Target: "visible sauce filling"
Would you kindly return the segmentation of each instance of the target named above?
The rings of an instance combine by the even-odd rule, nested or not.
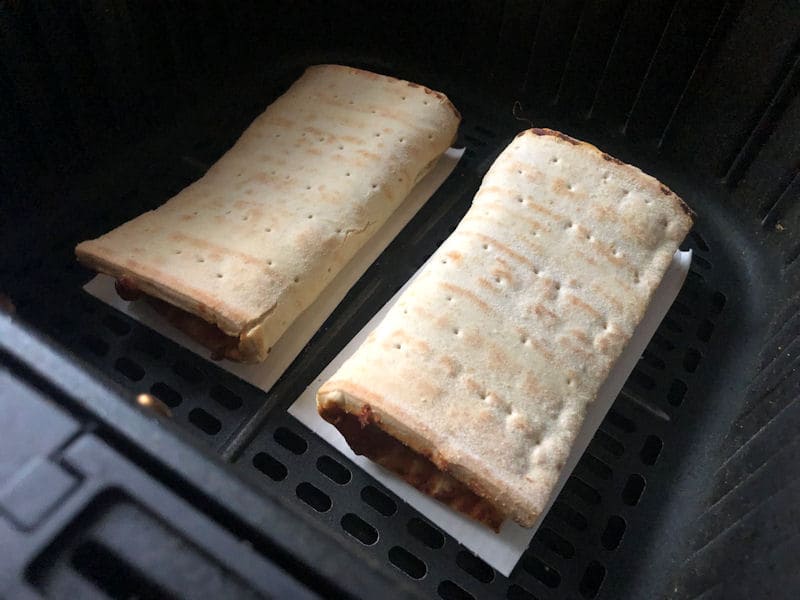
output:
[[[376,419],[367,404],[359,414],[348,413],[336,403],[331,402],[319,407],[319,414],[338,429],[356,454],[365,456],[387,469],[396,473],[409,483],[426,494],[498,531],[505,517],[497,507],[471,490],[467,486],[439,468],[428,458],[410,448],[380,428],[376,423]]]
[[[145,293],[138,289],[130,278],[123,276],[115,280],[115,288],[119,296],[126,301],[133,301],[143,298],[173,325],[207,348],[211,350],[211,358],[216,361],[225,358],[239,359],[239,337],[229,335],[214,325],[191,313]]]

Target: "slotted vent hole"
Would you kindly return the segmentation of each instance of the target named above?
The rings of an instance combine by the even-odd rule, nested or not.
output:
[[[689,348],[686,353],[685,358],[684,356],[683,366],[686,371],[690,373],[694,373],[699,365],[702,356],[699,351],[693,348]]]
[[[579,532],[586,530],[588,526],[588,522],[585,516],[568,505],[563,502],[557,500],[552,506],[551,513],[556,517]]]
[[[188,416],[189,421],[196,427],[208,435],[216,435],[221,429],[221,423],[217,418],[201,408],[193,408],[190,412]]]
[[[623,455],[625,449],[623,444],[603,430],[598,430],[595,435],[593,440],[597,442],[598,445],[613,455],[619,457]]]
[[[667,399],[670,404],[677,407],[681,405],[688,389],[687,385],[681,380],[674,378],[667,393]]]
[[[445,600],[474,600],[474,596],[450,580],[445,580],[441,582],[437,588],[437,593],[439,597]]]
[[[588,504],[595,505],[599,504],[601,500],[600,494],[592,487],[574,476],[570,476],[565,485],[564,490],[579,498]]]
[[[99,357],[105,356],[109,350],[109,344],[97,336],[90,334],[88,334],[81,337],[80,340],[81,345],[88,349],[93,354]]]
[[[579,591],[584,598],[590,599],[596,596],[605,577],[606,571],[605,567],[598,562],[593,560],[588,565],[579,585]]]
[[[559,534],[553,530],[547,527],[542,527],[537,532],[536,536],[541,543],[555,553],[566,559],[572,558],[575,554],[575,550],[573,545]]]
[[[711,304],[713,311],[717,314],[721,313],[726,303],[726,296],[722,293],[717,291],[712,295]]]
[[[169,407],[174,408],[178,406],[182,403],[182,398],[181,394],[165,383],[161,382],[158,382],[151,385],[150,392]]]
[[[690,234],[699,249],[703,251],[708,252],[710,249],[707,243],[703,237],[695,230],[691,230]]]
[[[644,442],[640,453],[640,457],[643,463],[647,465],[654,465],[663,447],[663,442],[657,435],[648,435]]]
[[[322,456],[317,459],[316,465],[317,469],[332,481],[340,485],[346,484],[350,481],[352,476],[350,470],[329,456]]]
[[[252,462],[253,466],[259,471],[274,481],[281,481],[286,478],[288,471],[286,467],[283,464],[273,457],[265,452],[260,452],[253,457]]]
[[[590,454],[585,453],[581,459],[581,464],[589,471],[601,479],[608,480],[612,477],[612,469],[607,464]]]
[[[636,427],[634,422],[630,418],[626,417],[615,410],[611,409],[606,416],[606,420],[616,428],[625,433],[632,433],[636,431]]]
[[[417,517],[412,517],[407,524],[407,529],[410,534],[425,545],[433,549],[438,549],[443,547],[445,542],[445,537],[439,530],[421,519]]]
[[[539,600],[533,594],[520,586],[516,584],[512,584],[507,591],[506,598],[509,600]]]
[[[147,336],[136,340],[134,344],[134,348],[139,351],[154,359],[161,359],[164,355],[165,352],[160,343],[151,337]]]
[[[706,270],[710,270],[712,266],[710,262],[695,252],[692,257],[692,261],[693,265],[697,264],[696,265],[701,268]]]
[[[332,503],[330,497],[317,487],[307,482],[301,482],[296,488],[296,496],[317,512],[326,512],[331,509]]]
[[[215,384],[210,391],[210,395],[213,400],[221,406],[229,410],[237,410],[242,406],[243,402],[239,396],[223,385]]]
[[[659,357],[654,354],[646,349],[642,355],[642,361],[654,368],[659,370],[663,370],[666,366],[664,361]]]
[[[630,382],[643,389],[648,391],[655,388],[655,380],[649,375],[644,372],[637,366],[630,375],[629,382]]]
[[[681,325],[674,319],[668,315],[668,316],[663,319],[661,326],[674,333],[682,333],[683,329]]]
[[[714,328],[714,324],[708,319],[704,319],[699,323],[696,334],[698,339],[703,342],[707,342],[710,341]]]
[[[456,560],[456,564],[463,570],[479,581],[485,583],[490,583],[494,578],[494,570],[485,562],[470,552],[463,550],[458,553]]]
[[[123,336],[129,333],[132,327],[128,323],[114,315],[109,314],[104,317],[102,321],[103,325],[111,332],[118,336]]]
[[[342,518],[340,523],[344,531],[363,544],[369,546],[376,543],[379,536],[377,530],[358,516],[352,513],[347,513]]]
[[[387,517],[394,515],[397,511],[397,506],[394,500],[373,486],[365,486],[361,492],[361,497],[364,502],[380,514]]]
[[[391,563],[410,577],[417,580],[421,579],[427,574],[427,566],[423,561],[401,546],[394,546],[389,551],[388,556]]]
[[[622,491],[622,498],[625,503],[631,506],[635,506],[639,501],[645,488],[645,480],[640,474],[631,474],[628,479]]]
[[[132,381],[139,381],[144,377],[145,371],[139,364],[126,357],[122,357],[117,359],[114,366],[116,370]]]
[[[200,383],[203,379],[203,375],[197,368],[184,361],[177,361],[172,368],[173,372],[189,383]]]
[[[605,528],[601,536],[601,542],[604,548],[611,550],[616,549],[619,545],[626,528],[626,523],[622,517],[615,515],[609,516],[609,518]]]
[[[276,442],[284,448],[297,455],[303,454],[307,450],[308,446],[307,442],[297,434],[284,427],[280,427],[274,432],[273,436]]]
[[[543,562],[529,551],[523,555],[522,564],[523,569],[548,587],[553,588],[558,587],[561,581],[561,577],[557,570]]]

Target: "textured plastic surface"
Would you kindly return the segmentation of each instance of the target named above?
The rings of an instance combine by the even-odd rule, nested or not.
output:
[[[0,115],[0,180],[4,192],[0,263],[0,292],[12,297],[21,318],[55,340],[66,355],[85,360],[90,372],[109,377],[131,392],[151,390],[172,407],[175,422],[233,465],[230,469],[268,498],[281,498],[326,528],[348,553],[366,551],[420,592],[445,598],[676,597],[797,596],[798,576],[791,563],[798,545],[797,424],[800,266],[800,94],[800,7],[795,2],[583,1],[534,2],[509,0],[503,3],[427,2],[361,6],[346,2],[316,2],[306,5],[205,3],[201,9],[91,4],[8,3],[0,6]],[[500,577],[423,521],[287,415],[283,410],[420,265],[457,222],[498,150],[531,121],[583,138],[657,176],[685,198],[699,215],[687,243],[695,258],[686,286],[512,577]],[[393,74],[446,91],[465,117],[460,140],[468,149],[453,176],[365,275],[268,396],[79,293],[89,274],[73,264],[72,245],[158,204],[200,174],[308,63],[343,62]],[[85,410],[98,411],[98,400],[84,400]]]
[[[24,383],[13,376],[3,364],[9,357],[0,355],[0,403],[7,428],[2,439],[0,490],[0,546],[15,551],[4,553],[0,569],[0,594],[4,597],[34,597],[127,598],[131,597],[168,598],[209,596],[247,598],[263,597],[268,592],[282,597],[317,598],[315,594],[175,495],[85,429],[88,423],[72,417],[52,403],[51,391],[33,389],[34,376]]]

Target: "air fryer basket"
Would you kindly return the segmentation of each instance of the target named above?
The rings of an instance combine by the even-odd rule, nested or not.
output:
[[[783,597],[800,593],[795,557],[800,548],[797,477],[800,369],[800,4],[790,1],[759,2],[610,0],[429,2],[389,4],[340,2],[159,4],[131,3],[5,3],[0,6],[0,183],[2,192],[0,292],[13,299],[19,320],[52,339],[61,353],[102,379],[110,378],[130,395],[149,390],[171,408],[174,422],[220,458],[217,468],[230,470],[266,497],[277,496],[319,520],[347,551],[365,547],[383,566],[425,595],[452,598]],[[563,130],[653,174],[682,196],[698,215],[685,244],[695,255],[686,284],[548,516],[510,577],[504,577],[467,551],[286,413],[286,407],[455,228],[493,159],[517,132],[531,124]],[[458,143],[467,149],[455,172],[356,285],[272,391],[266,395],[80,291],[92,274],[75,264],[73,246],[159,204],[205,172],[255,116],[311,63],[343,63],[405,78],[445,92],[464,115]]]

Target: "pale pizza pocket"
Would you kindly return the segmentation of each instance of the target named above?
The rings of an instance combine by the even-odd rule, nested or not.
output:
[[[101,237],[77,245],[76,254],[80,262],[117,278],[117,290],[128,300],[144,295],[174,324],[211,349],[215,357],[251,362],[264,360],[274,344],[304,310],[308,308],[359,249],[381,227],[454,140],[461,117],[444,94],[404,81],[338,65],[324,65],[312,67],[246,129],[234,146],[199,179],[163,205],[128,222]]]
[[[674,254],[692,225],[691,212],[675,194],[655,179],[585,143],[551,130],[533,129],[519,134],[490,168],[466,216],[359,349],[316,394],[319,413],[339,429],[355,452],[373,459],[428,494],[497,530],[506,517],[530,528],[546,504],[582,424],[587,409],[639,323]]]

